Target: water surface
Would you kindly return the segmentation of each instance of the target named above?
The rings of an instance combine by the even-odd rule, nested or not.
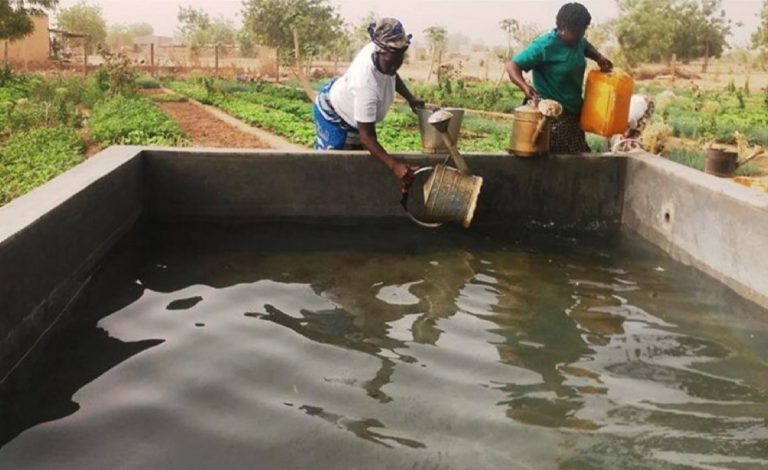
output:
[[[0,387],[0,468],[23,469],[402,468],[768,468],[768,314],[695,270],[681,266],[632,235],[580,236],[451,229],[428,231],[410,225],[326,226],[281,225],[219,226],[152,224],[111,253],[76,306],[55,329],[53,336]]]

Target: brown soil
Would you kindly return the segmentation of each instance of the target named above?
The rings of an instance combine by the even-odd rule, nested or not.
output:
[[[253,148],[270,148],[253,135],[243,132],[219,119],[200,107],[188,102],[180,102],[178,103],[160,103],[159,106],[176,121],[192,141],[195,146],[208,147]]]

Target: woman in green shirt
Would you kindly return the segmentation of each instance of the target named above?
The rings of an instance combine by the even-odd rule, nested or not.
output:
[[[564,110],[562,115],[553,121],[552,126],[550,150],[555,153],[578,153],[590,151],[584,133],[578,124],[583,101],[582,92],[587,57],[596,61],[602,71],[609,72],[613,67],[612,62],[599,53],[584,37],[587,28],[591,21],[591,15],[583,5],[575,2],[563,5],[556,16],[556,28],[544,34],[535,40],[525,49],[516,55],[507,65],[507,71],[511,79],[524,93],[527,99],[537,101],[541,99],[552,99],[562,103]],[[523,71],[533,71],[533,87],[523,77]]]

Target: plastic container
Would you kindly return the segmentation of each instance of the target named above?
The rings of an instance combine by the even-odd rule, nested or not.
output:
[[[622,134],[627,131],[631,97],[633,92],[633,80],[627,73],[619,71],[604,73],[594,69],[588,74],[584,101],[580,118],[580,125],[583,131],[608,137],[618,134]]]

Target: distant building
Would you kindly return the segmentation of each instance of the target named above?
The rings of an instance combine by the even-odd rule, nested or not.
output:
[[[6,59],[10,62],[20,63],[48,61],[49,56],[49,19],[46,15],[32,17],[34,28],[33,32],[29,35],[19,40],[13,41],[0,40],[0,59]]]

